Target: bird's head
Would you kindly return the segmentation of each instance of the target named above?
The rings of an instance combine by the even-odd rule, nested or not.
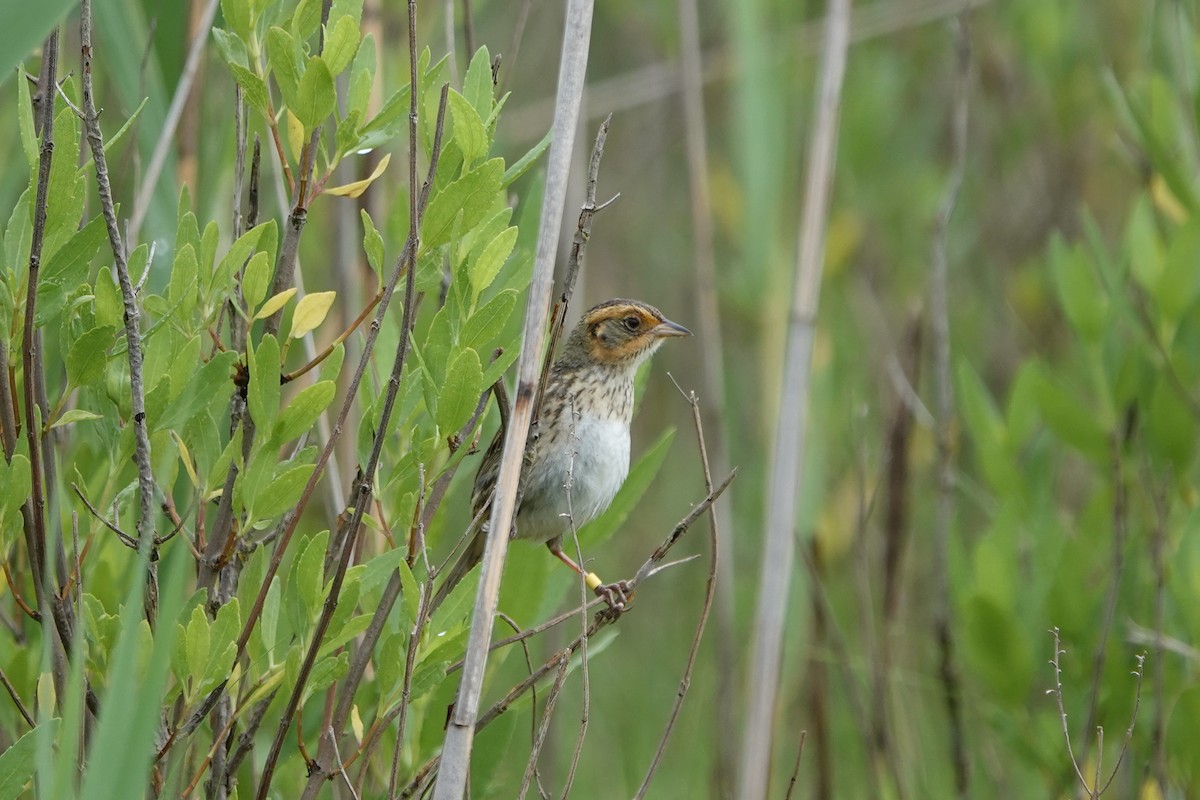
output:
[[[635,367],[655,352],[666,338],[690,336],[690,331],[680,325],[665,318],[659,310],[646,303],[625,299],[613,299],[595,306],[584,313],[568,340],[567,348],[577,350],[579,355],[594,363],[625,367]]]

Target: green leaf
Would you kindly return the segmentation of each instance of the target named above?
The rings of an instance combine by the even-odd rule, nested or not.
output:
[[[319,371],[318,380],[323,381],[328,380],[332,380],[336,381],[340,373],[345,356],[345,347],[343,343],[339,343],[321,365]]]
[[[362,126],[359,140],[353,149],[360,150],[369,150],[386,143],[399,133],[409,110],[409,87],[404,86],[391,95],[376,115]]]
[[[475,350],[468,348],[459,352],[447,369],[445,380],[439,392],[437,407],[437,423],[444,436],[455,433],[469,420],[478,401],[482,386],[482,368],[478,354]]]
[[[438,192],[429,203],[422,225],[421,243],[424,249],[432,249],[448,242],[455,219],[461,211],[463,229],[469,229],[480,222],[499,197],[503,172],[503,159],[495,158],[484,163]]]
[[[203,675],[208,661],[210,645],[210,628],[206,613],[201,605],[197,605],[193,610],[188,624],[185,631],[185,640],[186,661],[189,674],[194,678],[198,678]]]
[[[352,17],[347,15],[338,19],[327,34],[322,55],[326,62],[330,73],[335,77],[345,70],[351,63],[359,46],[359,27],[357,23]]]
[[[381,234],[375,226],[366,209],[361,209],[360,213],[364,230],[363,245],[368,259],[368,263],[378,279],[382,282],[385,253],[384,244]]]
[[[107,242],[107,231],[103,217],[97,215],[71,237],[50,259],[42,268],[37,291],[38,298],[34,324],[40,327],[56,319],[63,309],[69,292],[77,287],[87,279],[89,265],[101,246]]]
[[[328,407],[335,395],[336,385],[333,381],[323,380],[304,389],[291,401],[281,414],[271,441],[280,444],[291,441],[310,429],[322,411]]]
[[[282,94],[284,104],[295,112],[295,107],[299,101],[299,87],[304,68],[303,52],[298,42],[289,32],[278,26],[272,26],[266,33],[266,49],[268,63]]]
[[[254,254],[246,265],[242,280],[242,292],[247,304],[247,310],[253,312],[258,307],[265,297],[271,270],[266,253],[261,251]]]
[[[248,69],[236,64],[227,64],[227,65],[237,84],[242,87],[245,100],[249,105],[265,115],[269,110],[267,87],[263,79]]]
[[[448,104],[453,123],[453,138],[460,148],[465,165],[469,167],[479,158],[486,154],[490,146],[487,134],[480,116],[465,97],[451,88],[449,92]]]
[[[1153,289],[1155,301],[1164,319],[1172,323],[1180,321],[1196,300],[1200,287],[1200,272],[1196,268],[1195,258],[1200,249],[1200,222],[1193,218],[1182,227],[1175,231],[1169,242],[1163,264],[1163,269]]]
[[[238,37],[244,41],[249,41],[251,34],[251,9],[249,0],[221,0],[222,15],[226,23]]]
[[[223,404],[233,392],[232,373],[239,354],[231,351],[217,353],[198,369],[191,368],[187,383],[163,412],[162,417],[152,424],[155,431],[167,428],[177,428],[186,424],[206,408],[218,403]]]
[[[60,416],[50,427],[52,429],[66,426],[76,422],[104,419],[103,415],[81,409],[71,409]]]
[[[1010,610],[1001,607],[987,597],[977,595],[967,598],[963,610],[966,657],[986,685],[1007,704],[1018,703],[1028,694],[1032,680],[1030,665],[1032,660],[1028,643]]]
[[[83,217],[86,188],[85,178],[77,171],[75,159],[69,157],[52,159],[46,214],[43,253],[43,265],[50,267],[58,250],[65,242],[78,235],[79,220]],[[73,110],[61,103],[55,121],[55,145],[59,152],[72,153],[78,150],[78,119]]]
[[[517,227],[508,227],[494,238],[484,249],[474,263],[470,265],[470,278],[473,300],[485,289],[489,287],[499,274],[512,252],[517,240],[518,232]]]
[[[309,539],[301,552],[297,554],[285,586],[285,602],[288,606],[292,624],[296,631],[306,631],[324,596],[323,564],[329,536],[329,531],[323,531]]]
[[[190,243],[177,249],[169,283],[167,297],[172,306],[178,306],[180,321],[190,319],[197,298],[198,282],[198,263],[195,249]]]
[[[75,387],[97,385],[104,377],[107,361],[106,350],[115,343],[114,329],[107,327],[97,326],[85,332],[73,341],[68,352],[66,364],[69,384]]]
[[[234,34],[215,26],[212,31],[218,52],[227,65],[235,65],[244,68],[248,68],[249,64],[248,52],[245,43]]]
[[[274,240],[275,221],[273,220],[256,226],[239,237],[230,247],[217,266],[213,280],[213,288],[219,291],[223,290],[243,267],[254,251],[265,231],[270,227],[272,235],[269,239]]]
[[[37,766],[39,746],[43,746],[54,741],[61,719],[55,718],[46,721],[24,734],[0,755],[0,800],[15,800],[22,795],[24,787],[33,779]]]
[[[210,655],[203,674],[209,684],[214,685],[228,675],[236,650],[236,642],[241,630],[241,616],[238,598],[235,597],[221,607],[209,631],[209,645]]]
[[[322,0],[301,0],[294,13],[291,22],[292,30],[301,41],[306,40],[316,32],[320,24],[322,7]]]
[[[311,135],[333,111],[336,100],[333,78],[324,60],[319,56],[312,56],[309,60],[299,84],[297,100],[295,106],[289,105],[290,109],[304,126],[306,135]]]
[[[1109,456],[1109,434],[1100,424],[1095,416],[1080,397],[1070,394],[1043,372],[1038,382],[1036,394],[1043,419],[1059,439],[1077,449],[1097,463],[1105,463]]]
[[[958,405],[974,444],[982,469],[992,486],[1000,490],[1014,490],[1020,482],[1008,450],[1008,434],[1006,424],[992,396],[980,378],[966,361],[960,361],[956,371],[956,382]]]
[[[506,290],[499,293],[473,313],[464,325],[460,338],[460,344],[480,352],[490,345],[503,329],[511,317],[517,303],[517,292],[513,290]]]
[[[552,130],[546,133],[541,140],[516,162],[504,172],[501,182],[501,188],[506,188],[528,171],[548,148],[552,139]]]
[[[403,602],[402,608],[406,613],[406,622],[411,623],[417,619],[420,601],[419,592],[419,584],[407,562],[402,558],[394,562],[401,578],[401,595]]]
[[[357,111],[361,119],[366,117],[377,65],[375,39],[370,33],[362,38],[354,59],[347,99],[347,116]]]
[[[0,483],[0,520],[11,514],[16,514],[29,497],[31,489],[31,469],[29,459],[24,455],[17,452],[6,466],[0,458],[0,474],[5,478]],[[7,530],[0,527],[0,531]]]
[[[491,56],[487,47],[482,45],[472,57],[464,82],[463,93],[466,99],[474,109],[480,119],[487,119],[492,110],[494,91],[492,76]]]
[[[1187,404],[1180,396],[1179,391],[1171,381],[1163,376],[1156,386],[1145,421],[1148,442],[1151,452],[1170,463],[1178,474],[1185,474],[1195,452],[1196,432],[1196,420]]]
[[[262,340],[256,350],[248,349],[250,380],[247,392],[249,411],[256,426],[261,430],[269,430],[273,427],[278,411],[280,400],[280,353],[278,343],[274,336],[267,334]]]
[[[1157,230],[1153,212],[1148,200],[1142,195],[1135,203],[1131,211],[1126,227],[1124,239],[1132,276],[1148,291],[1153,293],[1158,285],[1164,264],[1163,250]]]
[[[268,654],[268,659],[272,665],[276,663],[276,654],[274,650],[277,639],[279,617],[282,601],[282,593],[280,577],[276,575],[272,580],[263,609],[260,626],[260,636],[264,648]]]
[[[273,518],[280,516],[297,502],[314,469],[315,464],[299,464],[284,469],[275,476],[256,500],[254,506],[255,513],[260,519]]]
[[[1051,246],[1051,266],[1060,302],[1071,324],[1086,341],[1096,341],[1104,331],[1107,322],[1109,302],[1081,247],[1068,248],[1057,236]]]
[[[364,4],[364,0],[335,0],[331,3],[330,16],[330,20],[337,20],[344,16],[348,16],[356,25],[361,21]]]

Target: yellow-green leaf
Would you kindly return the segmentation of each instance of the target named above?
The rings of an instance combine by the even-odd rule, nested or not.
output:
[[[278,311],[294,296],[297,291],[297,287],[292,287],[277,294],[268,300],[254,317],[255,320],[264,319],[272,315]]]
[[[308,294],[300,300],[294,313],[291,334],[292,338],[299,338],[313,330],[323,322],[336,296],[336,292],[329,291]]]
[[[381,176],[386,169],[390,161],[390,154],[385,154],[369,177],[364,179],[325,189],[324,193],[330,195],[357,198],[376,180]]]
[[[295,114],[289,109],[285,111],[286,121],[286,130],[289,153],[294,160],[299,161],[302,149],[305,142],[305,127]]]

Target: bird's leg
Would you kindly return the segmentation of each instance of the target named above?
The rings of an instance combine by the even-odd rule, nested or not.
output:
[[[553,555],[567,565],[572,571],[581,576],[586,576],[586,572],[562,550],[561,537],[556,537],[548,542],[546,546]]]
[[[596,595],[604,599],[609,606],[615,609],[624,610],[628,604],[630,599],[632,588],[627,581],[623,580],[610,584],[604,584],[595,573],[587,572],[562,550],[561,537],[557,537],[547,542],[547,547],[551,553],[584,579],[588,587],[594,591]]]

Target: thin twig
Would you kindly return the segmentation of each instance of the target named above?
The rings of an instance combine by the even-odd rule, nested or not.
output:
[[[135,550],[139,547],[136,539],[130,536],[104,517],[90,502],[76,483],[72,482],[71,487],[93,516],[112,532],[117,535],[118,539],[126,546]]]
[[[46,564],[47,529],[45,515],[46,495],[51,486],[44,486],[41,443],[39,435],[41,428],[36,400],[35,374],[41,363],[35,321],[36,302],[46,222],[50,175],[54,148],[54,110],[56,93],[51,87],[56,85],[59,42],[59,31],[56,27],[51,33],[44,48],[40,91],[42,95],[41,138],[37,186],[35,197],[26,296],[22,351],[25,428],[31,467],[31,492],[26,514],[33,520],[25,529],[27,547],[38,607],[42,608],[47,588],[43,574]],[[41,416],[45,416],[45,408],[41,408]],[[7,370],[7,364],[0,367]]]
[[[31,729],[36,727],[36,722],[21,699],[15,686],[0,667],[0,682],[4,687],[13,701],[19,712]]]
[[[797,754],[793,770],[790,777],[784,800],[791,800],[792,794],[797,781],[808,730],[801,730]]]
[[[718,517],[713,504],[709,506],[711,560],[709,572],[706,580],[704,601],[674,703],[654,757],[635,796],[635,800],[644,797],[655,772],[660,763],[691,683],[693,669],[716,593],[719,567],[719,549],[720,531]],[[712,474],[698,400],[695,391],[686,394],[671,375],[671,380],[690,405],[697,438],[697,443],[707,491],[712,492],[713,488]]]
[[[518,794],[518,800],[524,800],[537,768],[537,762],[549,728],[554,708],[560,695],[568,673],[569,659],[563,659],[559,665],[554,682],[547,696],[540,725],[537,730],[531,751],[522,780]]]
[[[157,560],[154,553],[157,547],[153,539],[154,479],[152,469],[150,442],[147,425],[143,379],[143,355],[139,321],[140,314],[117,221],[105,150],[93,91],[92,68],[92,0],[82,0],[80,13],[82,64],[82,93],[85,130],[93,157],[97,187],[124,306],[124,319],[130,375],[131,404],[139,491],[139,513],[136,525],[139,547],[147,560],[146,606],[145,613],[152,625],[157,615]]]
[[[1060,629],[1056,627],[1050,630],[1054,643],[1054,654],[1050,662],[1054,672],[1054,686],[1045,692],[1055,697],[1061,723],[1061,727],[1070,762],[1081,787],[1091,800],[1098,800],[1108,789],[1120,768],[1131,741],[1139,710],[1145,659],[1145,654],[1135,656],[1136,666],[1130,673],[1135,677],[1135,702],[1122,746],[1118,754],[1117,762],[1112,769],[1106,782],[1101,787],[1103,740],[1103,728],[1097,725],[1097,753],[1093,780],[1090,784],[1083,774],[1080,763],[1073,749],[1064,702],[1061,675],[1061,663],[1060,658],[1066,651],[1061,647]]]
[[[1068,719],[1064,704],[1061,676],[1060,656],[1066,653],[1061,646],[1059,627],[1055,627],[1051,631],[1054,642],[1054,653],[1050,662],[1054,672],[1054,687],[1046,692],[1055,696],[1060,717],[1062,730],[1068,753],[1068,756],[1077,778],[1084,790],[1091,794],[1091,790],[1086,779],[1083,775],[1078,760],[1074,754],[1068,725]]]

